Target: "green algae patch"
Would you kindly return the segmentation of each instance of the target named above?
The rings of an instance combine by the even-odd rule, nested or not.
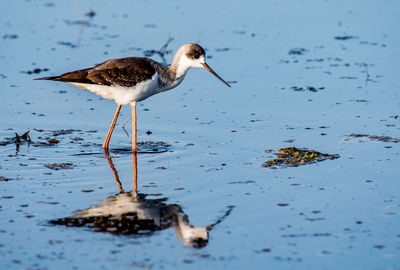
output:
[[[330,160],[334,159],[339,158],[339,154],[324,154],[314,150],[304,149],[306,148],[300,149],[293,147],[289,147],[287,148],[283,148],[276,151],[275,154],[277,156],[275,159],[271,159],[261,165],[264,167],[270,168],[272,169],[290,167],[297,167],[301,165],[305,165],[323,161],[328,159]]]

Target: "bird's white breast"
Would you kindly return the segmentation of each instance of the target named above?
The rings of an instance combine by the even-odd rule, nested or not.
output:
[[[113,100],[119,104],[128,104],[136,102],[141,101],[151,96],[160,92],[159,89],[159,75],[157,71],[150,80],[146,80],[135,85],[136,86],[129,87],[114,85],[109,86],[103,85],[94,84],[78,83],[73,82],[69,83],[76,86],[82,89],[88,90],[104,98]]]

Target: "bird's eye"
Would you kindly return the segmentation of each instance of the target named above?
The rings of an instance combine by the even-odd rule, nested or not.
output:
[[[198,54],[194,54],[193,57],[195,59],[199,59],[200,55]]]

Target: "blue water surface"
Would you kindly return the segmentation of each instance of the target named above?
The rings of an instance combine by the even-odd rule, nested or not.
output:
[[[0,20],[0,141],[5,145],[0,145],[0,263],[2,269],[361,269],[400,269],[400,173],[399,169],[400,107],[399,89],[400,51],[400,2],[394,0],[374,1],[307,1],[27,1],[20,0],[3,2]],[[143,56],[161,48],[171,38],[164,59],[156,53],[151,56],[156,61],[171,63],[174,52],[183,44],[196,41],[206,49],[208,64],[233,87],[229,89],[205,70],[193,69],[177,89],[152,97],[138,104],[138,141],[143,142],[164,142],[170,146],[145,148],[151,152],[137,154],[138,190],[149,199],[163,199],[166,205],[178,205],[193,227],[203,227],[217,223],[209,232],[207,245],[195,249],[179,240],[179,231],[171,225],[156,231],[130,235],[100,233],[86,227],[52,226],[49,221],[74,215],[74,211],[94,207],[120,191],[101,147],[116,107],[115,103],[67,84],[32,80],[37,77],[57,75],[72,70],[90,67],[107,59],[129,56]],[[131,116],[130,107],[125,106],[110,143],[112,160],[124,190],[132,190],[133,158],[129,152],[131,140],[120,127]],[[263,163],[275,157],[274,152],[284,146],[313,149],[322,153],[339,154],[339,158],[303,166],[273,169],[261,167]],[[30,130],[31,143],[22,142],[17,150],[11,138]],[[45,166],[53,163],[72,164],[56,171]],[[56,138],[60,143],[49,146],[37,144]],[[68,130],[67,134],[55,136],[53,131]],[[357,138],[350,134],[366,135]]]

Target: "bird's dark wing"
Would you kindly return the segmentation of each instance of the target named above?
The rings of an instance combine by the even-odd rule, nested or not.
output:
[[[51,80],[75,83],[80,83],[104,85],[108,86],[113,85],[117,85],[129,87],[134,86],[139,83],[152,78],[156,71],[151,60],[147,58],[133,57],[126,58],[120,58],[106,61],[92,68],[79,70],[66,73],[59,76],[39,78],[35,80]]]

